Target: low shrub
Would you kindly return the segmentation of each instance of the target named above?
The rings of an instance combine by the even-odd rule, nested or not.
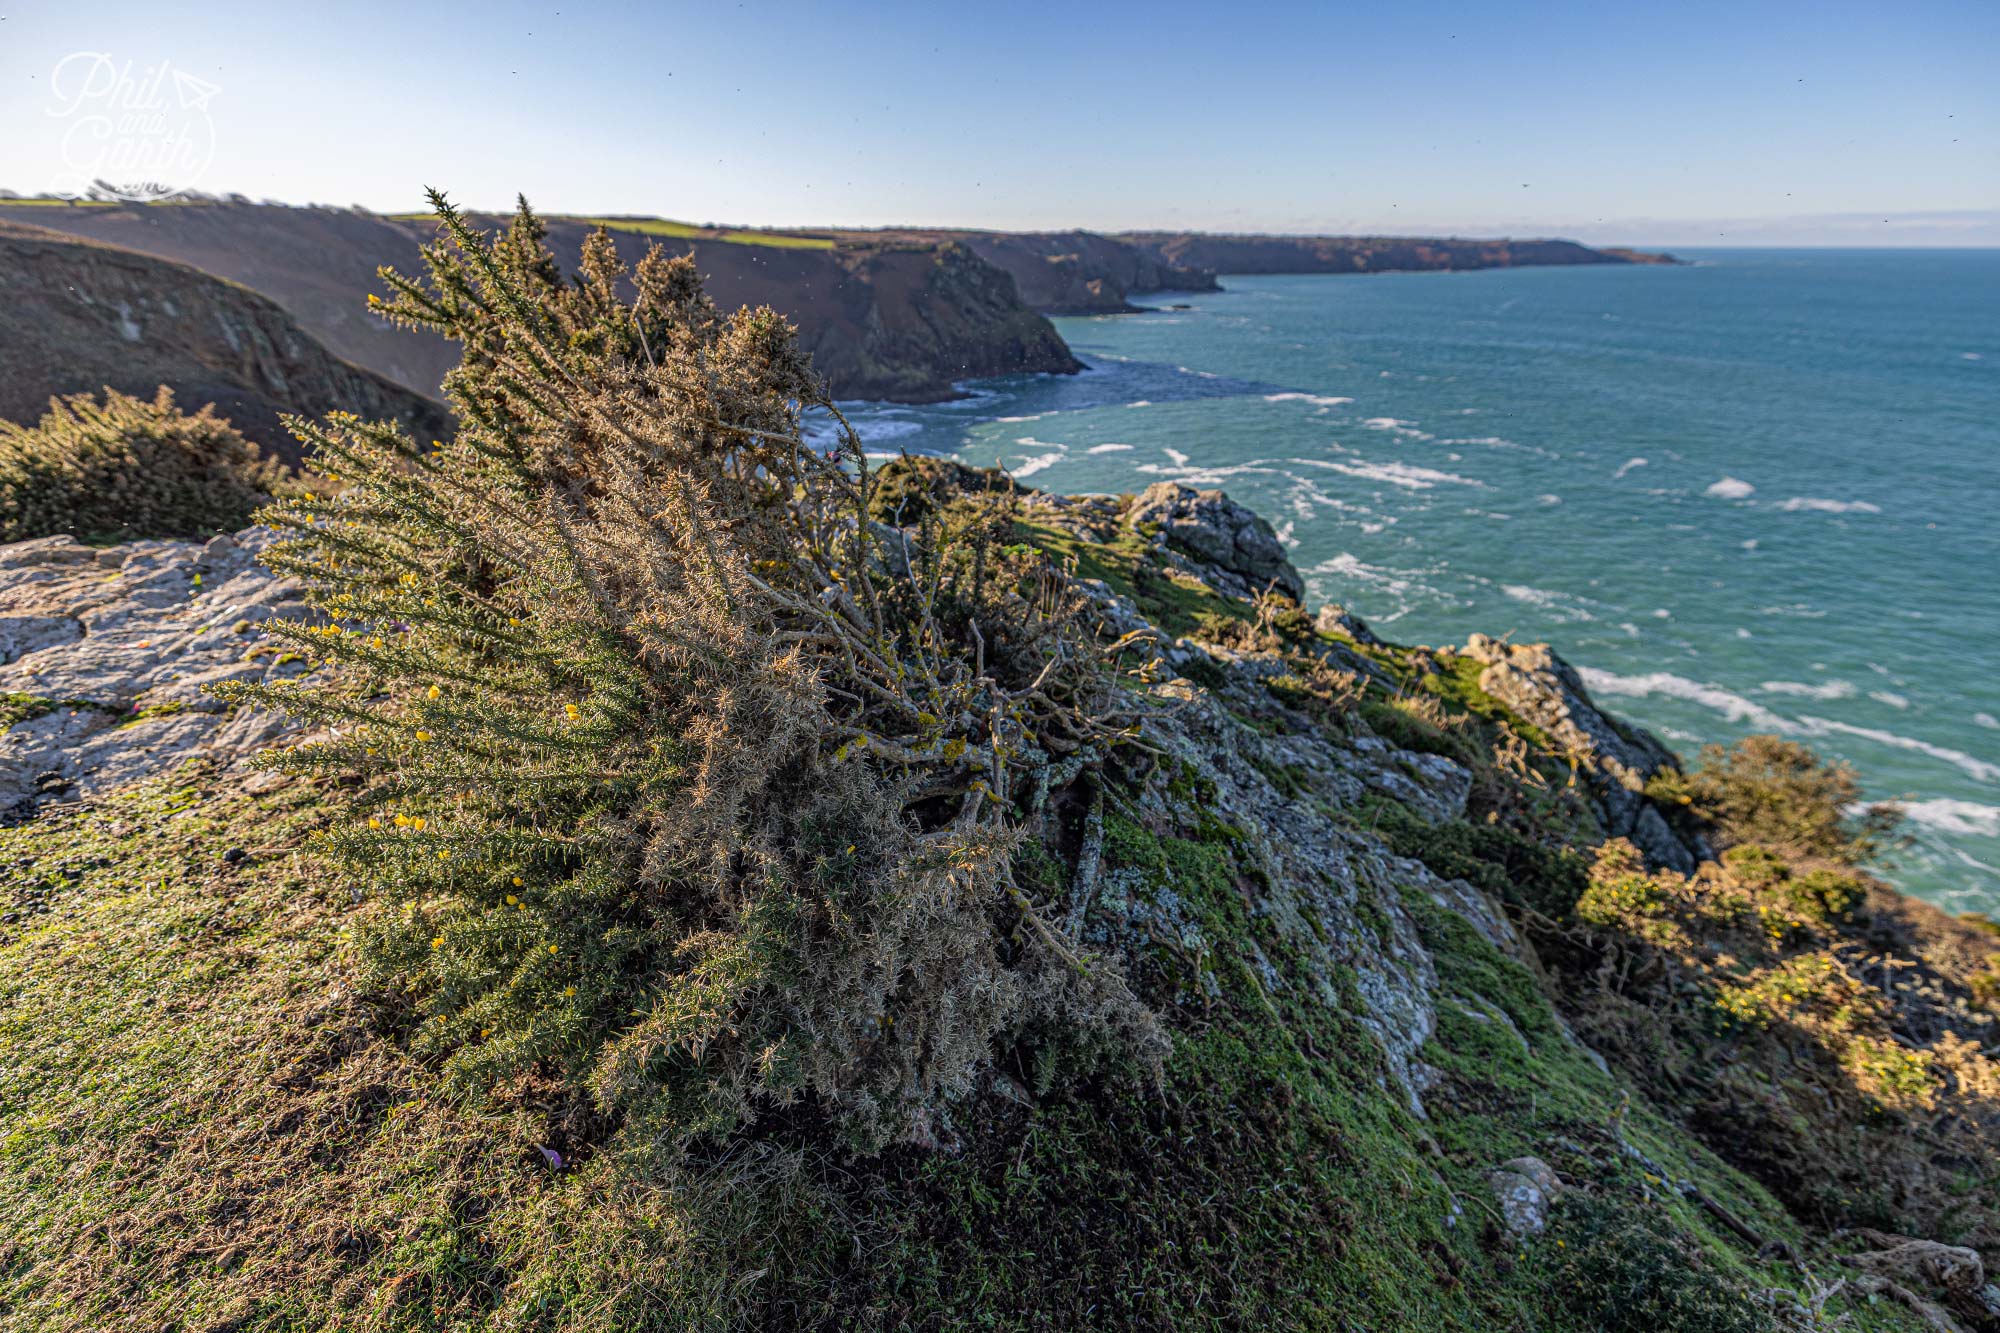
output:
[[[246,527],[257,508],[271,501],[285,474],[207,405],[192,416],[177,410],[171,390],[163,386],[151,402],[107,389],[101,404],[89,393],[52,400],[49,411],[31,428],[0,420],[0,543],[64,534],[90,541],[196,537]]]
[[[1826,869],[1817,869],[1792,877],[1784,887],[1786,901],[1799,914],[1817,922],[1832,923],[1847,920],[1866,897],[1867,885],[1857,877]]]
[[[1712,745],[1703,748],[1700,767],[1687,775],[1665,775],[1649,793],[1669,804],[1685,805],[1712,824],[1727,844],[1754,843],[1780,853],[1858,863],[1882,851],[1900,821],[1893,806],[1862,807],[1860,786],[1853,768],[1845,763],[1823,761],[1807,747],[1774,735],[1751,736],[1728,748]]]
[[[1501,902],[1528,908],[1553,921],[1562,921],[1574,910],[1587,885],[1587,863],[1576,850],[1542,842],[1501,825],[1460,820],[1431,824],[1400,804],[1384,802],[1370,809],[1370,820],[1396,854],[1419,860],[1441,878],[1466,880]]]

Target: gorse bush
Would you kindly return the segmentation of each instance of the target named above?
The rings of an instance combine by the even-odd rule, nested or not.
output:
[[[1750,736],[1727,748],[1715,744],[1702,748],[1700,768],[1689,774],[1664,773],[1649,785],[1649,794],[1671,806],[1688,808],[1713,825],[1727,843],[1754,843],[1792,855],[1823,857],[1854,864],[1880,852],[1900,821],[1892,806],[1862,807],[1859,783],[1853,768],[1843,763],[1822,761],[1809,748],[1773,735]]]
[[[1011,873],[1026,816],[1136,735],[1138,698],[1115,674],[1121,644],[1096,641],[1067,580],[1039,554],[871,522],[871,471],[851,431],[827,454],[801,436],[801,410],[826,403],[789,326],[767,308],[724,315],[705,297],[691,259],[653,252],[629,272],[603,231],[587,241],[575,279],[564,281],[526,204],[498,237],[479,234],[435,194],[441,228],[421,280],[385,271],[387,317],[461,341],[464,364],[446,378],[457,438],[426,445],[351,417],[295,426],[341,493],[288,500],[266,514],[285,535],[268,560],[306,581],[325,622],[273,627],[337,668],[326,683],[238,691],[324,724],[331,736],[284,757],[295,769],[360,778],[361,807],[321,845],[375,902],[363,939],[369,965],[417,1005],[416,1041],[460,1088],[489,1089],[551,1069],[654,1147],[732,1128],[760,1107],[811,1097],[864,1148],[934,1132],[1002,1042],[1043,1023],[1156,1060],[1155,1025],[1109,965],[1083,955]]]
[[[65,533],[89,540],[188,537],[242,529],[257,508],[269,502],[285,473],[208,406],[192,416],[177,410],[171,390],[163,386],[151,402],[107,389],[101,404],[89,393],[51,400],[50,410],[33,428],[0,421],[0,543]]]

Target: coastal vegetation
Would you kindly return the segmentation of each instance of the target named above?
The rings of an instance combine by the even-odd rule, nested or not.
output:
[[[1063,499],[942,459],[872,462],[849,431],[825,447],[800,433],[802,411],[836,413],[784,319],[710,302],[690,260],[655,251],[629,270],[601,232],[565,278],[531,211],[485,234],[441,199],[423,274],[388,276],[387,316],[456,341],[448,440],[345,414],[297,422],[308,474],[262,514],[268,570],[299,588],[288,615],[227,632],[296,669],[231,679],[196,700],[289,728],[254,766],[216,749],[0,828],[17,895],[0,922],[0,1329],[1182,1329],[1909,1330],[1992,1326],[1980,1253],[1995,1253],[2000,1096],[1990,984],[2000,937],[1898,897],[1864,867],[1894,834],[1886,815],[1857,809],[1852,774],[1772,738],[1639,772],[1607,755],[1651,753],[1546,664],[1382,641],[1346,612],[1307,614],[1268,525],[1213,491]],[[59,724],[81,701],[19,695],[9,726]]]
[[[163,386],[150,401],[110,390],[55,399],[37,425],[27,428],[0,419],[0,541],[13,542],[65,532],[98,542],[145,537],[184,537],[238,529],[281,488],[284,472],[207,405],[191,416],[177,409],[172,392]]]

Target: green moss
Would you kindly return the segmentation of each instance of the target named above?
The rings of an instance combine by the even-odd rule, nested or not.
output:
[[[20,723],[43,717],[60,709],[85,709],[103,712],[118,710],[116,705],[91,700],[75,698],[57,700],[20,692],[0,693],[0,732]]]
[[[1165,567],[1154,558],[1144,534],[1124,529],[1112,543],[1091,542],[1062,529],[1023,521],[1016,525],[1018,537],[1063,560],[1073,559],[1078,577],[1101,580],[1116,592],[1132,598],[1143,614],[1164,633],[1178,636],[1196,633],[1211,617],[1233,623],[1250,623],[1255,613],[1241,600],[1226,597],[1198,580]]]
[[[1422,678],[1423,689],[1491,722],[1503,723],[1536,749],[1553,752],[1556,748],[1550,737],[1538,727],[1524,720],[1480,688],[1479,681],[1486,665],[1463,654],[1441,655],[1435,671]]]
[[[187,703],[180,701],[171,701],[163,703],[145,706],[133,712],[125,721],[120,723],[120,728],[133,726],[148,720],[178,715],[187,711]]]
[[[1394,802],[1370,801],[1363,813],[1363,822],[1382,835],[1397,854],[1418,859],[1443,879],[1465,879],[1501,902],[1528,907],[1556,921],[1568,916],[1586,887],[1588,867],[1582,856],[1570,848],[1537,840],[1500,825],[1456,820],[1432,824]]]

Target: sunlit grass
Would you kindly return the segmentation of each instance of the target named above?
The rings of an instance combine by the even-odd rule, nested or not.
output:
[[[668,238],[720,240],[729,243],[791,249],[832,249],[836,243],[830,238],[752,229],[707,229],[681,222],[656,218],[608,217],[585,217],[577,220],[615,230]]]

